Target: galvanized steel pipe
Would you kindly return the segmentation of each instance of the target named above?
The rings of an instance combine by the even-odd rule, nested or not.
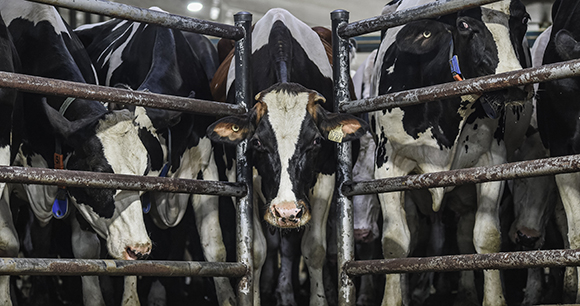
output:
[[[580,75],[580,59],[541,66],[536,68],[528,68],[520,70],[475,78],[457,82],[453,82],[436,85],[415,89],[392,93],[376,97],[341,103],[339,110],[342,112],[353,113],[360,113],[413,105],[431,101],[471,94],[478,94],[498,90],[509,87],[578,76]]]
[[[470,183],[480,183],[492,181],[505,180],[555,174],[576,172],[580,171],[580,154],[565,156],[509,163],[485,167],[468,168],[415,175],[410,175],[366,181],[350,182],[343,185],[342,192],[349,196],[363,194],[370,194],[387,192],[462,185]]]
[[[338,291],[338,305],[343,306],[354,306],[356,302],[355,286],[353,280],[344,273],[343,268],[344,263],[354,259],[354,208],[351,199],[339,192],[337,196],[337,225],[335,230],[337,231],[337,246],[338,278],[339,282]],[[350,64],[348,54],[349,42],[338,35],[337,28],[342,24],[348,24],[349,12],[342,10],[336,10],[331,13],[332,27],[332,47],[333,51],[334,111],[337,112],[340,103],[351,100],[348,86],[350,78]],[[339,187],[347,181],[352,180],[352,165],[351,142],[336,144],[337,177],[336,179],[337,187]]]
[[[378,16],[347,24],[340,26],[338,30],[339,35],[344,38],[352,37],[402,25],[411,21],[428,18],[434,18],[440,16],[494,2],[501,0],[456,0],[445,2],[434,2],[412,8],[405,10],[397,11],[391,14]]]
[[[146,176],[129,175],[95,172],[83,171],[60,170],[45,168],[0,166],[0,182],[51,185],[62,185],[71,187],[90,188],[122,189],[127,190],[141,190],[165,192],[178,193],[186,193],[229,196],[239,197],[246,194],[246,186],[242,184],[230,182],[186,179]]]
[[[430,272],[441,272],[490,269],[518,269],[544,267],[580,266],[580,250],[549,250],[518,252],[508,252],[484,254],[454,255],[431,257],[386,259],[376,260],[353,261],[346,263],[344,269],[351,276],[357,276],[369,274],[384,274],[407,273]]]
[[[29,1],[57,6],[111,17],[158,25],[175,29],[226,38],[237,40],[242,38],[244,34],[241,28],[233,26],[204,20],[188,17],[181,16],[164,12],[136,7],[124,4],[114,2],[99,0],[29,0]]]
[[[204,100],[138,91],[74,82],[7,72],[0,71],[0,87],[6,87],[28,92],[53,95],[67,97],[72,97],[124,104],[128,104],[147,107],[171,109],[177,111],[209,115],[221,116],[245,113],[244,109],[238,105]]]
[[[236,148],[236,155],[237,159],[236,170],[236,176],[237,182],[244,185],[248,191],[245,196],[237,198],[237,211],[236,215],[237,227],[237,261],[244,264],[247,268],[246,273],[242,276],[238,282],[237,291],[237,297],[238,305],[243,306],[250,306],[254,305],[253,297],[254,285],[258,285],[260,280],[253,279],[254,262],[253,261],[253,243],[254,239],[253,224],[253,181],[252,170],[253,166],[251,157],[248,153],[248,140],[243,140]],[[253,107],[252,84],[251,58],[252,52],[252,14],[245,12],[241,12],[234,15],[235,24],[245,31],[244,38],[237,41],[235,47],[234,60],[235,68],[235,100],[238,106],[242,107],[246,111]]]
[[[180,277],[190,276],[209,277],[240,277],[246,273],[247,267],[241,263],[225,262],[203,262],[181,261],[119,260],[77,259],[22,258],[0,258],[0,275],[65,275],[69,276],[74,275],[102,275],[119,276],[126,275],[149,276]]]

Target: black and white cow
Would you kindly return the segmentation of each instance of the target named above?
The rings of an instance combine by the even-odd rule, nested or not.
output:
[[[266,246],[260,220],[265,220],[270,228],[297,229],[304,228],[301,249],[310,277],[310,305],[327,305],[323,283],[323,267],[326,254],[326,222],[334,190],[336,164],[333,151],[333,145],[328,135],[333,131],[340,135],[336,141],[350,141],[363,135],[366,129],[366,123],[351,115],[329,113],[333,95],[329,45],[324,43],[312,29],[283,9],[271,9],[255,24],[252,34],[252,90],[257,103],[246,115],[225,117],[209,127],[208,134],[212,140],[234,145],[248,139],[250,153],[254,162],[254,234],[254,280],[254,303],[260,304],[258,283],[265,257]],[[233,101],[234,66],[225,61],[218,70],[212,84],[226,83],[228,101]],[[228,71],[226,80],[224,70]]]
[[[580,91],[580,79],[576,77],[540,83],[539,87],[537,107],[538,125],[543,142],[550,152],[550,156],[554,157],[580,153],[578,127],[580,108],[577,102]],[[580,14],[580,5],[577,1],[557,0],[552,7],[552,31],[543,58],[543,64],[548,64],[580,58],[580,43],[580,23],[578,18]],[[578,201],[580,197],[580,173],[575,173],[555,175],[556,182],[565,211],[568,225],[568,240],[570,248],[575,249],[580,248],[580,235],[578,231],[580,224],[580,215]],[[577,281],[567,277],[565,287],[571,287],[571,283],[577,289]],[[575,300],[580,303],[580,291],[577,290]]]
[[[14,164],[29,167],[45,167],[52,168],[63,166],[67,169],[123,174],[145,175],[149,164],[147,152],[138,136],[134,115],[127,110],[110,112],[99,101],[23,93],[23,101],[14,112],[15,134],[19,135],[21,143]],[[12,36],[22,64],[21,73],[85,83],[96,83],[96,76],[89,58],[80,41],[60,16],[54,7],[28,2],[6,0],[0,2],[0,12]],[[152,246],[143,222],[142,205],[137,191],[79,188],[66,188],[67,194],[82,218],[78,218],[85,228],[90,226],[97,234],[106,239],[108,254],[117,259],[141,259],[148,255]],[[15,192],[28,201],[40,225],[46,226],[53,217],[53,203],[57,195],[58,186],[25,185],[14,185]],[[82,231],[76,218],[69,218],[73,226],[73,244],[75,256],[81,258],[95,258],[100,252],[91,252],[81,247],[92,242],[98,251],[99,241],[93,233]],[[88,290],[99,280],[95,277],[83,277],[83,290]],[[98,304],[103,300],[101,296],[92,296],[84,300],[86,305]],[[135,292],[126,291],[126,304],[134,303]],[[10,239],[10,235],[2,235],[3,242]],[[136,277],[127,277],[128,283]],[[61,217],[62,211],[54,213]],[[57,153],[63,154],[55,159]]]
[[[375,178],[383,178],[400,176],[412,173],[427,173],[467,167],[492,165],[503,163],[507,160],[506,138],[520,139],[527,128],[531,113],[530,90],[512,88],[476,96],[468,96],[431,102],[420,105],[375,112],[371,114],[371,127],[377,140],[376,165]],[[498,2],[433,20],[422,20],[388,30],[378,52],[373,81],[373,95],[377,95],[519,69],[529,65],[529,51],[524,39],[528,17],[523,4],[519,0]],[[470,204],[477,209],[473,231],[473,244],[478,253],[491,253],[500,251],[499,205],[504,186],[504,182],[491,182],[476,185],[477,197]],[[410,251],[411,239],[405,217],[403,192],[379,193],[383,216],[383,255],[387,258],[407,257]],[[505,305],[499,270],[485,270],[484,275],[484,289],[483,305]],[[407,297],[401,288],[402,275],[387,275],[383,305],[401,305]],[[439,211],[446,188],[432,188],[432,211]],[[403,0],[396,10],[400,10],[432,2],[423,0]],[[458,62],[461,69],[451,70],[450,63]],[[466,297],[457,297],[457,302],[467,302]],[[454,192],[462,192],[469,188],[456,188]]]
[[[103,85],[127,87],[134,90],[181,96],[191,96],[199,99],[212,100],[208,79],[213,76],[217,65],[217,51],[208,39],[198,34],[185,34],[179,31],[157,26],[115,19],[103,23],[83,26],[75,30],[85,45],[88,53],[96,68],[99,80]],[[151,165],[149,175],[191,179],[219,180],[212,144],[205,134],[207,127],[216,119],[211,117],[143,107],[130,107],[135,113],[140,136],[149,153]],[[191,201],[194,209],[195,220],[206,260],[211,261],[226,261],[226,254],[220,226],[218,208],[219,204],[217,196],[164,193],[156,193],[149,194],[151,202],[151,214],[155,223],[160,228],[176,227],[182,219]],[[228,279],[224,277],[214,279],[220,305],[235,305],[235,296]]]

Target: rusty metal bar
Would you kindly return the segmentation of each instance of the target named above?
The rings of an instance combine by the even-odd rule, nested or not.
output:
[[[243,30],[234,26],[183,16],[168,13],[160,11],[146,9],[119,3],[100,0],[28,0],[32,2],[42,3],[70,9],[98,14],[116,18],[124,19],[153,24],[180,30],[221,37],[237,40],[242,38],[244,34]]]
[[[341,37],[346,38],[352,37],[402,25],[411,21],[428,18],[432,18],[466,9],[468,9],[501,0],[455,0],[457,1],[439,2],[434,2],[408,9],[395,12],[391,14],[378,16],[347,24],[339,27],[338,32]]]
[[[236,155],[237,159],[236,170],[236,178],[238,183],[243,184],[248,192],[244,197],[238,197],[237,200],[236,228],[237,234],[236,248],[237,252],[237,261],[244,264],[247,268],[246,273],[239,279],[237,289],[237,301],[239,306],[249,306],[254,305],[254,285],[258,285],[260,280],[253,279],[254,262],[253,257],[254,230],[253,223],[253,180],[252,171],[253,165],[250,154],[248,152],[248,140],[243,140],[236,148]],[[251,69],[252,41],[252,14],[245,12],[240,12],[234,15],[235,24],[245,31],[244,39],[237,40],[234,53],[235,61],[235,100],[237,104],[247,110],[253,106],[253,98],[251,90],[252,86],[251,81],[252,73]]]
[[[185,179],[145,176],[128,175],[82,171],[60,170],[45,168],[22,167],[6,166],[0,166],[0,182],[51,185],[63,185],[71,187],[119,189],[130,190],[144,190],[177,193],[187,193],[232,196],[239,197],[246,195],[246,186],[239,183],[216,181]]]
[[[478,167],[461,169],[416,175],[411,175],[367,181],[351,182],[343,184],[342,192],[348,196],[363,194],[369,194],[438,187],[454,186],[472,183],[479,183],[492,181],[505,180],[563,173],[580,172],[580,154],[578,155],[573,155],[502,164],[486,167]]]
[[[109,102],[157,108],[163,108],[192,113],[223,116],[228,115],[241,114],[245,112],[243,108],[237,105],[233,104],[210,101],[145,92],[74,82],[7,72],[0,71],[0,87],[6,87],[28,92],[61,96],[66,97],[72,97],[95,100],[103,102]]]
[[[357,276],[369,274],[383,274],[412,273],[423,272],[476,270],[489,269],[518,269],[544,267],[580,266],[580,250],[550,250],[515,252],[510,252],[483,254],[454,255],[431,257],[386,259],[378,260],[352,261],[345,264],[344,270],[351,276]]]
[[[183,261],[119,260],[77,259],[22,258],[0,258],[0,275],[65,275],[69,276],[74,275],[106,275],[117,276],[126,275],[149,276],[165,276],[182,277],[189,276],[212,277],[239,277],[245,274],[247,267],[241,263],[227,262],[201,262]]]
[[[353,216],[354,207],[351,199],[338,191],[337,200],[337,225],[335,230],[337,231],[337,254],[339,283],[338,290],[338,305],[343,306],[354,306],[356,302],[355,286],[353,281],[343,270],[344,263],[354,260],[354,225]],[[349,42],[339,36],[336,29],[341,25],[348,23],[349,12],[342,10],[336,10],[331,13],[332,26],[333,68],[334,92],[334,112],[338,111],[339,102],[350,101],[350,95],[348,87],[350,74],[350,65],[348,55]],[[352,153],[351,142],[342,143],[336,144],[337,175],[336,182],[337,186],[341,186],[344,182],[352,180]]]
[[[414,105],[445,98],[456,97],[471,94],[479,94],[486,92],[497,90],[507,87],[522,85],[578,76],[580,75],[580,59],[570,61],[546,65],[535,68],[528,68],[520,70],[475,78],[457,82],[448,83],[404,91],[388,94],[376,97],[341,103],[339,108],[340,112],[357,113]]]

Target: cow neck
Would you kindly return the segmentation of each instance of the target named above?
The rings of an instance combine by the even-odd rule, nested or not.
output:
[[[455,81],[460,81],[464,80],[459,65],[458,57],[454,53],[454,42],[452,37],[450,41],[449,56],[449,63],[451,71],[452,76]]]
[[[172,164],[172,139],[171,130],[169,127],[167,130],[167,161],[162,168],[159,177],[166,177],[170,168]],[[142,207],[143,213],[148,214],[151,208],[151,202],[149,193],[147,190],[141,197]]]
[[[66,186],[57,186],[57,192],[56,197],[53,203],[52,209],[52,213],[54,217],[58,219],[62,219],[67,217],[69,213],[68,204],[68,197],[67,193]],[[59,137],[55,137],[54,169],[64,169],[64,157],[62,153],[62,145],[61,141]],[[74,102],[76,98],[72,97],[68,97],[64,101],[59,110],[60,115],[64,116],[65,113],[69,106]]]

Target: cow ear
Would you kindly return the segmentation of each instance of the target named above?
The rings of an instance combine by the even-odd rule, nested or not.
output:
[[[576,59],[580,58],[580,42],[576,41],[570,32],[565,29],[561,29],[563,30],[558,31],[554,37],[554,44],[557,52],[563,60],[569,60]]]
[[[368,131],[368,124],[362,119],[350,114],[331,113],[325,111],[324,119],[319,121],[319,129],[323,136],[327,139],[334,142],[340,143],[354,140],[359,138]]]
[[[404,52],[418,55],[425,54],[443,46],[448,45],[452,38],[452,34],[446,27],[444,23],[432,20],[421,20],[419,21],[411,22],[406,25],[397,33],[396,40],[396,44],[399,49]]]
[[[46,99],[44,96],[41,103],[46,114],[49,122],[56,136],[64,140],[65,142],[74,147],[79,143],[83,133],[97,121],[101,117],[94,117],[70,121],[48,104]]]
[[[228,144],[236,145],[250,136],[254,129],[250,122],[250,114],[245,114],[243,115],[226,117],[219,120],[210,125],[207,130],[207,134],[210,140],[217,142]]]

